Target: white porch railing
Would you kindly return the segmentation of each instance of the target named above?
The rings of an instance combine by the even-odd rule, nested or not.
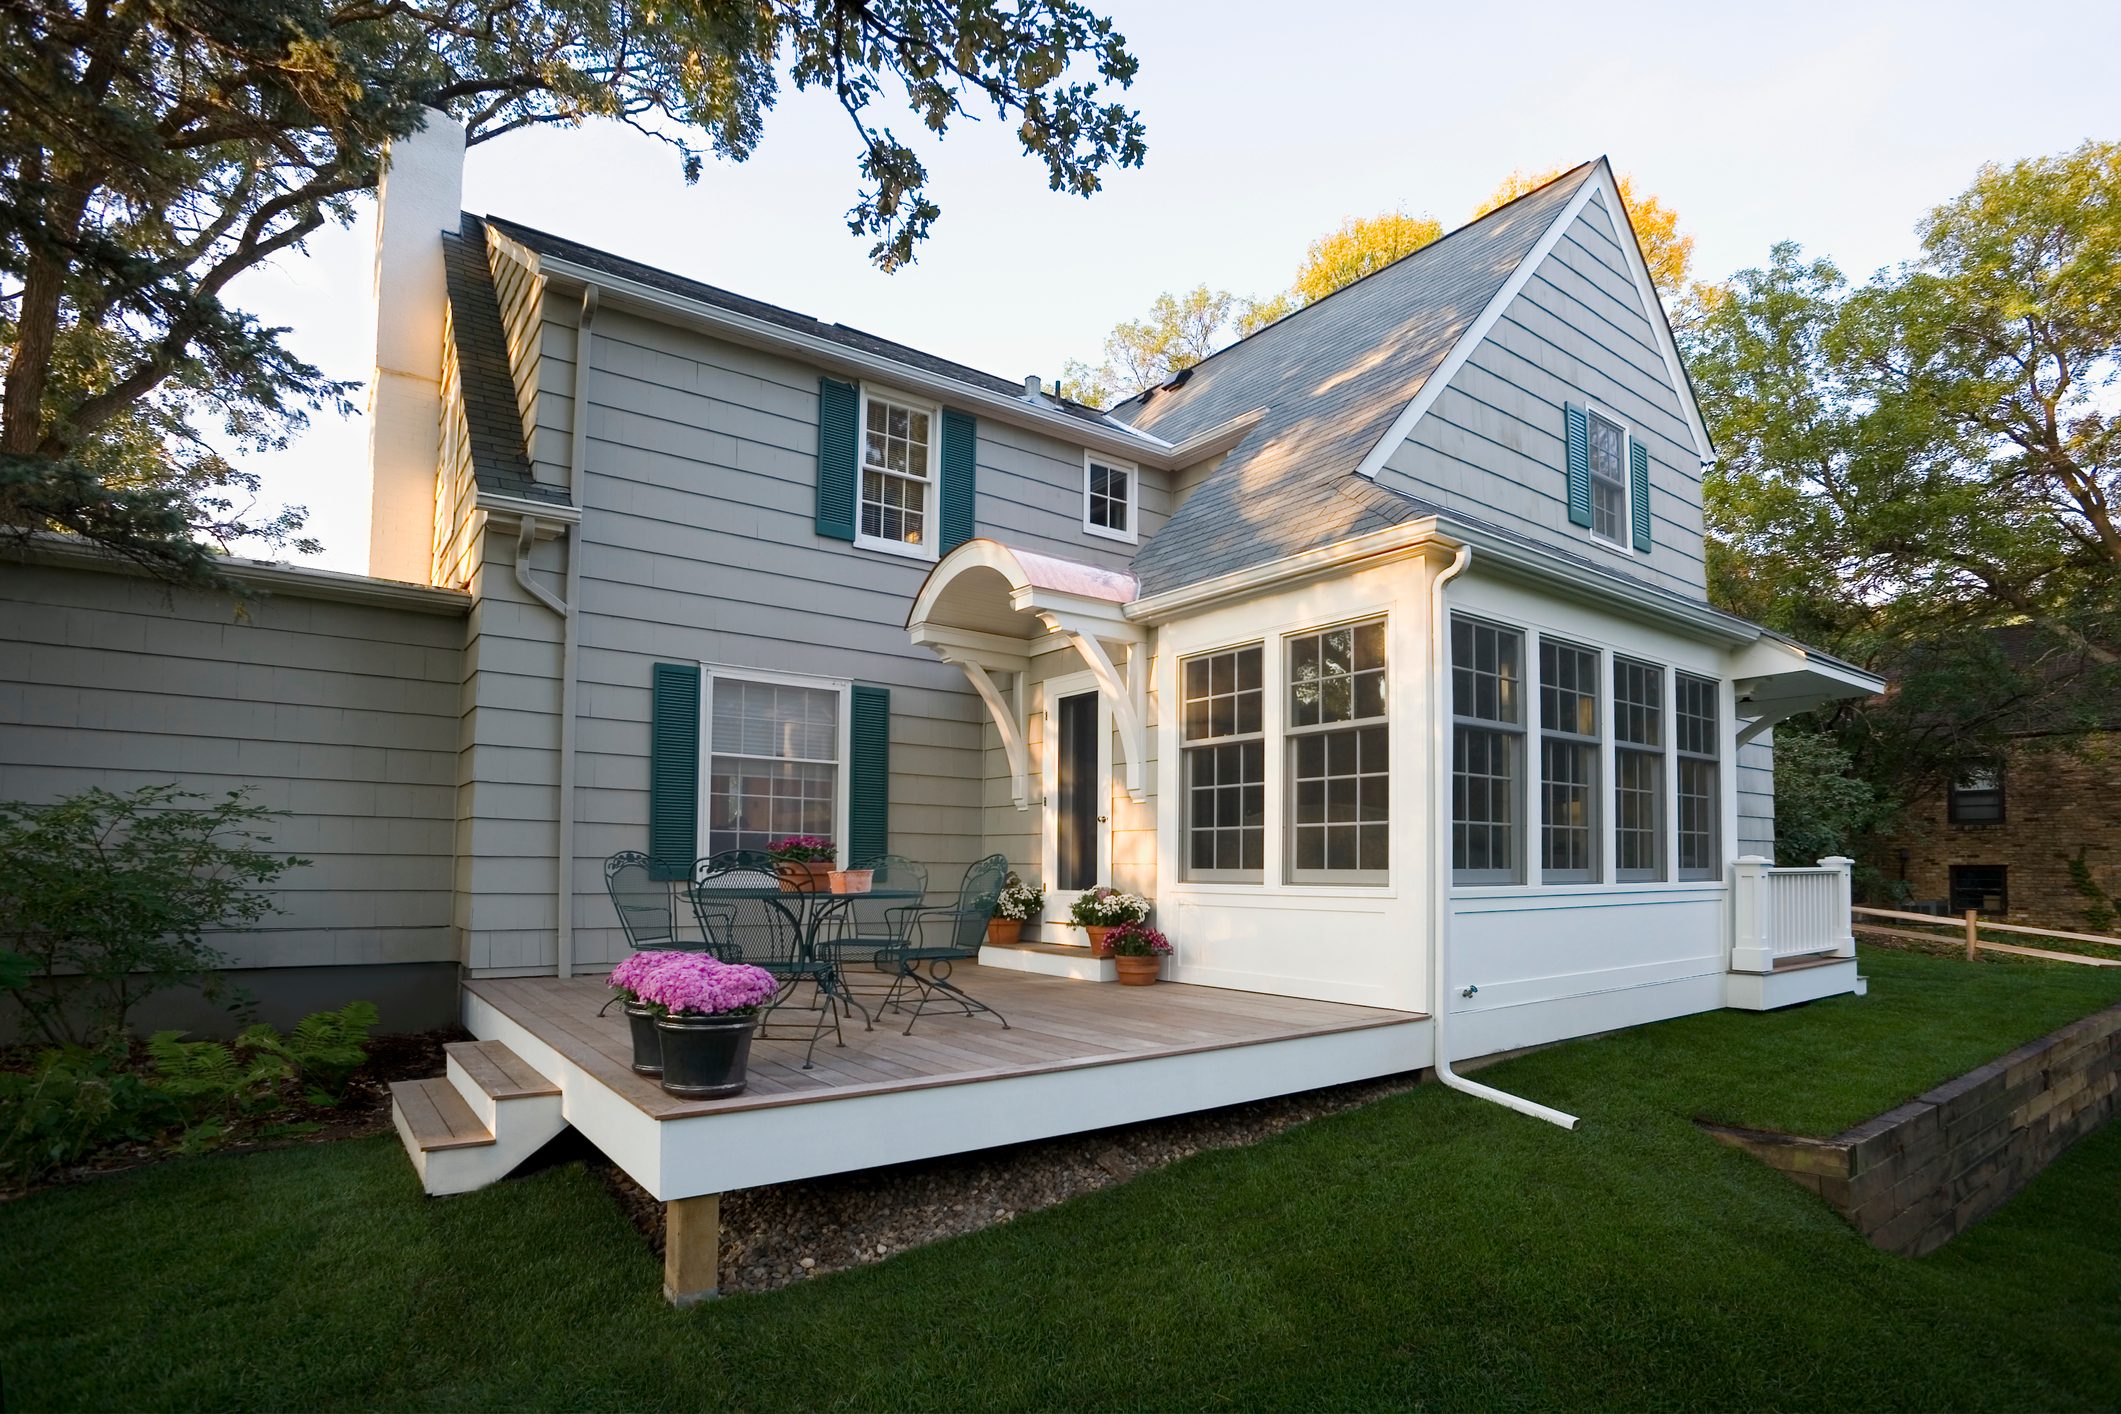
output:
[[[1819,954],[1853,957],[1851,876],[1852,860],[1839,856],[1822,859],[1817,867],[1779,868],[1763,857],[1745,855],[1733,864],[1733,929],[1729,968],[1734,972],[1767,973],[1780,961]]]

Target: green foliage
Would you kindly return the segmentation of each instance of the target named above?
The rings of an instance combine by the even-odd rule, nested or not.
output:
[[[0,1072],[0,1180],[26,1183],[117,1142],[150,1140],[172,1123],[177,1110],[172,1098],[123,1066],[123,1054],[110,1048],[94,1049],[72,1046],[43,1052],[28,1073]]]
[[[122,1033],[130,1008],[151,993],[182,984],[215,993],[223,957],[202,938],[205,931],[252,925],[276,910],[264,890],[303,859],[270,855],[256,847],[266,837],[253,828],[277,814],[250,804],[241,790],[217,798],[163,784],[117,794],[96,788],[45,806],[0,801],[0,945],[30,960],[32,975],[12,992],[31,1027],[52,1045],[98,1042]]]
[[[1106,170],[1140,165],[1147,149],[1140,115],[1114,98],[1134,80],[1138,64],[1111,23],[1076,0],[771,4],[726,0],[644,8],[568,0],[255,0],[239,5],[89,5],[23,0],[0,27],[8,100],[0,105],[0,468],[0,530],[67,532],[123,552],[173,577],[214,579],[210,540],[300,541],[301,512],[253,513],[255,480],[208,445],[215,423],[239,452],[284,445],[314,410],[349,411],[352,388],[291,353],[276,330],[226,303],[232,282],[355,212],[356,197],[378,185],[388,144],[417,130],[427,109],[445,109],[477,144],[529,126],[617,120],[670,145],[693,181],[707,152],[736,163],[752,157],[783,84],[829,92],[851,122],[859,187],[846,221],[887,271],[909,263],[939,214],[919,152],[875,117],[892,88],[931,142],[986,108],[1058,192],[1094,195]]]
[[[1862,838],[1889,818],[1890,807],[1871,783],[1852,774],[1849,754],[1831,735],[1792,725],[1776,729],[1774,741],[1776,797],[1775,807],[1777,863],[1787,866],[1810,866],[1829,856],[1857,856]]]
[[[2085,901],[2083,914],[2088,932],[2095,934],[2110,934],[2121,920],[2121,897],[2110,893],[2099,884],[2087,859],[2088,847],[2080,845],[2075,855],[2068,857],[2067,866],[2072,887]]]
[[[122,1048],[66,1046],[44,1051],[27,1073],[0,1072],[0,1179],[27,1183],[119,1142],[168,1140],[182,1152],[200,1152],[220,1142],[237,1121],[260,1121],[287,1110],[296,1095],[313,1107],[336,1105],[351,1075],[366,1059],[365,1042],[378,1017],[374,1004],[359,1000],[339,1009],[311,1014],[284,1036],[266,1023],[246,1028],[230,1042],[185,1039],[177,1030],[158,1032],[146,1041],[146,1071],[130,1069]],[[273,1133],[294,1133],[317,1127],[311,1121],[269,1125]]]
[[[1144,320],[1121,322],[1105,339],[1102,364],[1094,368],[1074,359],[1065,364],[1060,392],[1063,397],[1095,407],[1107,407],[1168,381],[1174,374],[1205,359],[1223,342],[1233,305],[1233,295],[1201,285],[1176,297],[1168,292],[1157,296]]]

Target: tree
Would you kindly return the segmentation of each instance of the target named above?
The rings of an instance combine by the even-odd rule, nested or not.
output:
[[[1238,316],[1239,333],[1247,335],[1430,244],[1443,234],[1441,224],[1432,218],[1412,216],[1402,211],[1392,211],[1369,217],[1350,217],[1333,231],[1311,242],[1290,289],[1266,300],[1246,300]]]
[[[1695,242],[1693,236],[1680,232],[1677,214],[1658,197],[1641,190],[1630,175],[1619,175],[1617,184],[1622,202],[1642,250],[1652,281],[1666,300],[1676,300],[1686,291]],[[1472,214],[1475,219],[1554,180],[1570,169],[1557,167],[1540,173],[1512,172]]]
[[[910,112],[937,139],[976,104],[990,105],[1055,189],[1090,196],[1108,168],[1140,165],[1146,150],[1139,114],[1111,99],[1137,72],[1123,37],[1079,0],[971,1],[945,6],[926,0],[697,0],[649,9],[572,0],[252,0],[125,5],[23,0],[0,9],[0,524],[19,534],[58,529],[100,543],[172,574],[211,578],[213,560],[198,535],[293,534],[300,516],[255,521],[241,499],[255,484],[207,448],[201,424],[217,419],[241,450],[281,444],[316,409],[346,410],[350,389],[290,353],[281,335],[223,302],[230,281],[299,244],[377,184],[387,144],[416,130],[427,107],[449,112],[477,144],[529,126],[614,118],[671,144],[691,181],[706,149],[731,162],[751,157],[782,81],[831,92],[855,127],[860,190],[847,222],[886,271],[907,264],[939,215],[918,153],[873,117],[887,81],[901,85]]]
[[[157,991],[182,984],[210,990],[224,957],[202,939],[206,931],[254,924],[277,910],[264,890],[288,869],[310,861],[264,853],[257,827],[274,815],[233,792],[215,799],[168,784],[117,794],[96,788],[45,806],[0,801],[0,960],[12,959],[10,992],[30,1025],[51,1045],[97,1042],[123,1032],[131,1007]]]
[[[1198,363],[1217,349],[1230,318],[1234,296],[1202,285],[1176,296],[1167,292],[1158,296],[1144,319],[1119,323],[1105,339],[1102,364],[1094,368],[1074,359],[1063,368],[1062,396],[1093,406],[1106,407],[1167,381],[1174,373]]]

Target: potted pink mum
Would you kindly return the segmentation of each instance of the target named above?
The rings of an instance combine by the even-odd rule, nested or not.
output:
[[[643,977],[639,989],[641,1000],[654,1010],[662,1060],[661,1088],[674,1095],[694,1099],[733,1095],[745,1089],[748,1054],[757,1022],[757,1010],[774,996],[779,984],[773,973],[742,963],[725,963],[705,953],[674,953]]]
[[[677,955],[669,950],[636,951],[616,965],[606,979],[607,985],[618,993],[629,1021],[633,1051],[632,1070],[643,1075],[660,1075],[663,1068],[660,1039],[656,1027],[656,1011],[640,997],[644,980],[655,970]]]
[[[1163,934],[1141,922],[1128,922],[1113,927],[1106,935],[1106,945],[1115,963],[1118,981],[1124,985],[1142,986],[1155,984],[1159,979],[1162,959],[1174,950]]]

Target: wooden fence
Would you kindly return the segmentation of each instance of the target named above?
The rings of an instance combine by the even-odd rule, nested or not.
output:
[[[1855,927],[1864,931],[1892,937],[1933,943],[1963,941],[1966,959],[1973,961],[1981,950],[2101,967],[2121,967],[2121,958],[2104,958],[1989,941],[1980,935],[1985,931],[2099,945],[2121,949],[2121,937],[2089,935],[1983,920],[1974,909],[1966,911],[1961,918],[1857,906],[1850,910],[1856,916]],[[1866,922],[1865,918],[1880,918],[1923,924],[1931,928],[1953,930],[1950,934],[1927,932]]]

